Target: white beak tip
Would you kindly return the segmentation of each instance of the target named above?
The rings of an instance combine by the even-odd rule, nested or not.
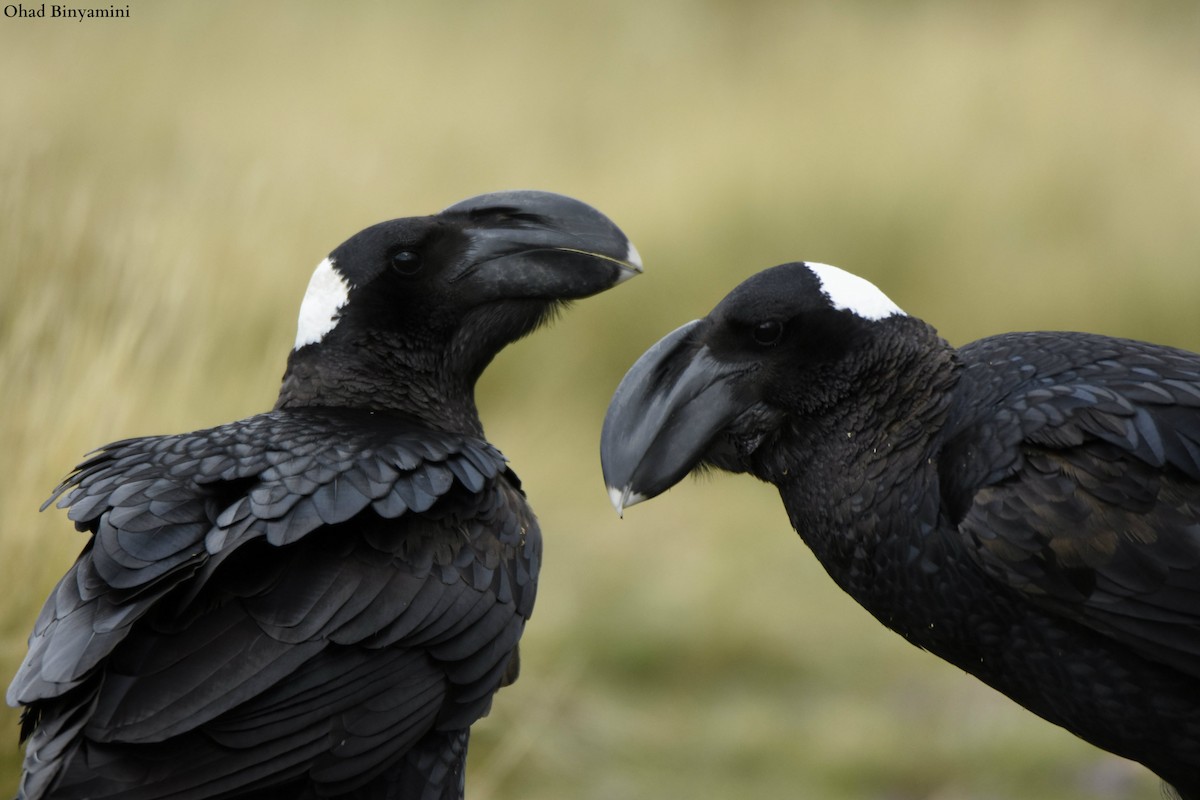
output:
[[[623,513],[626,508],[647,499],[645,496],[632,492],[630,487],[620,488],[611,485],[608,489],[610,501],[620,518],[623,518]]]

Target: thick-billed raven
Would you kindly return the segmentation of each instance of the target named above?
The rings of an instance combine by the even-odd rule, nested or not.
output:
[[[753,476],[777,486],[792,525],[838,585],[885,625],[1093,744],[1145,764],[1190,800],[1200,797],[1200,355],[1168,347],[1083,333],[1017,333],[988,337],[957,350],[863,279],[827,265],[791,263],[761,272],[739,285],[704,318],[680,327],[649,349],[628,372],[612,399],[601,437],[605,481],[617,511],[667,490],[694,469],[708,466]]]
[[[77,468],[51,497],[91,539],[44,606],[7,699],[24,707],[22,733],[27,745],[21,798],[401,798],[405,800],[461,798],[469,726],[488,711],[494,691],[517,677],[517,642],[533,606],[541,549],[539,526],[502,454],[484,439],[474,397],[476,379],[502,347],[537,328],[565,301],[602,292],[642,269],[629,239],[606,217],[582,202],[546,192],[517,191],[476,196],[431,216],[393,220],[367,228],[338,247],[315,269],[301,308],[298,333],[275,410],[205,431],[124,440],[103,447]]]

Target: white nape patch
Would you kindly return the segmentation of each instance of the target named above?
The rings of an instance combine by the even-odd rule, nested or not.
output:
[[[308,285],[299,313],[297,334],[294,349],[320,342],[337,324],[338,312],[347,303],[350,286],[343,275],[335,268],[333,260],[327,257],[316,267]]]
[[[813,262],[805,262],[808,267],[820,279],[822,292],[827,296],[835,308],[848,310],[865,319],[878,320],[895,315],[906,315],[901,309],[873,284],[865,279],[834,266]]]

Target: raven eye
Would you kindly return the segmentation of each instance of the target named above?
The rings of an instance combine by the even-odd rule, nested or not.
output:
[[[752,335],[754,340],[758,345],[769,346],[778,343],[782,337],[783,331],[783,325],[779,321],[771,320],[760,323],[753,328]]]
[[[391,254],[391,262],[394,269],[402,275],[409,276],[416,274],[420,270],[422,263],[421,256],[416,252],[409,250],[401,250]]]

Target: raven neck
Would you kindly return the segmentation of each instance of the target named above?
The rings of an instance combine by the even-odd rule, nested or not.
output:
[[[852,375],[843,382],[842,394],[824,399],[821,409],[787,414],[774,439],[761,443],[747,461],[748,470],[763,480],[779,486],[807,482],[814,476],[817,484],[849,479],[842,471],[835,475],[826,474],[830,467],[867,469],[872,463],[906,462],[921,455],[942,432],[963,370],[957,351],[920,320],[911,320],[905,336],[885,340],[861,358]]]
[[[920,537],[923,526],[936,526],[940,514],[937,456],[961,371],[957,352],[929,330],[929,338],[903,350],[889,349],[876,370],[869,366],[856,376],[856,403],[838,403],[817,419],[789,420],[775,445],[764,449],[773,459],[757,463],[754,473],[778,487],[793,526],[838,583],[840,575],[860,574],[873,567],[875,551],[884,543]]]
[[[359,342],[352,348],[339,345],[306,347],[291,352],[275,408],[338,407],[401,413],[439,430],[483,437],[483,431],[474,397],[475,377],[448,369],[443,351],[396,346],[395,342],[381,343]]]

